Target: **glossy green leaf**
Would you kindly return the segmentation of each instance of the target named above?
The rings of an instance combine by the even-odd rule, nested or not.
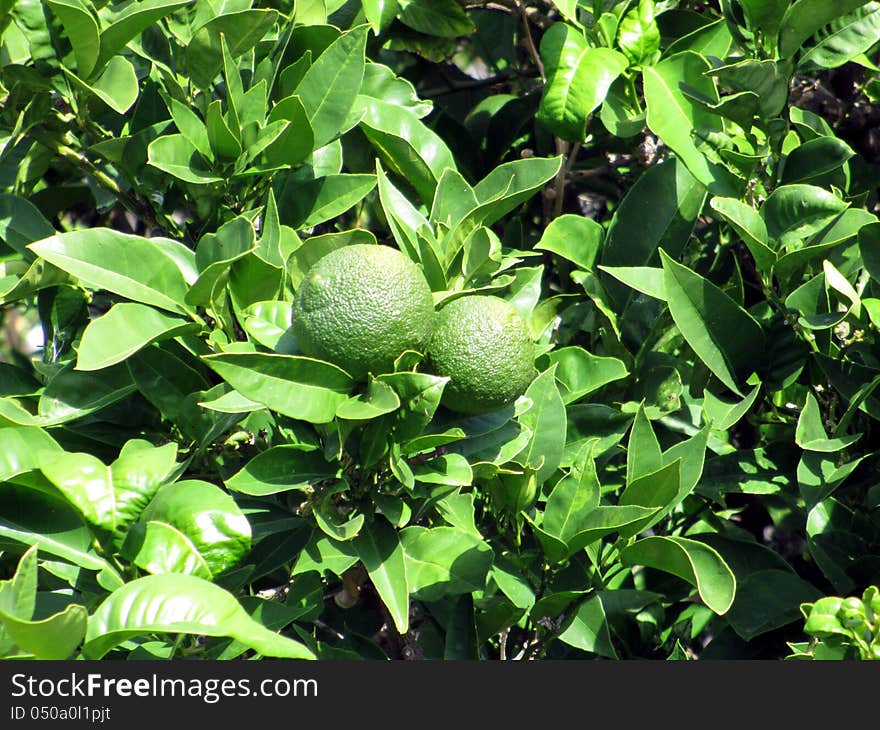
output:
[[[705,187],[688,171],[687,167],[675,158],[650,168],[638,178],[623,199],[611,221],[601,259],[603,265],[612,267],[651,266],[659,264],[658,252],[661,248],[674,257],[679,255],[689,238],[706,199]],[[618,286],[609,290],[616,300],[625,301],[628,294]]]
[[[138,98],[139,86],[135,68],[129,60],[120,56],[116,56],[111,59],[101,74],[94,81],[87,83],[74,74],[68,72],[68,78],[78,87],[87,93],[93,94],[103,101],[106,105],[119,114],[126,114]]]
[[[232,57],[236,58],[249,51],[257,44],[275,23],[278,17],[278,12],[271,9],[252,9],[248,8],[217,15],[196,30],[186,47],[186,59],[188,70],[194,82],[202,88],[207,87],[220,72],[223,66],[223,58],[221,44],[222,36]]]
[[[48,432],[36,427],[12,427],[0,428],[0,483],[19,474],[39,468],[42,451],[56,452],[61,450],[59,444]]]
[[[372,583],[389,612],[397,630],[403,634],[409,629],[409,587],[404,550],[396,531],[384,518],[377,518],[373,523],[368,524],[352,542],[354,550],[366,569]]]
[[[214,171],[208,168],[202,155],[193,143],[180,133],[159,137],[148,146],[148,158],[151,165],[183,181],[195,184],[204,185],[221,182],[223,178],[216,175]]]
[[[94,412],[120,401],[135,391],[136,387],[128,370],[123,363],[98,371],[80,371],[69,369],[62,370],[49,381],[38,402],[38,414],[42,424],[55,425],[73,420]]]
[[[124,48],[126,44],[160,19],[184,6],[190,4],[193,0],[143,0],[140,2],[131,4],[113,18],[113,22],[102,30],[100,34],[100,50],[95,65],[95,69],[100,69],[116,54]]]
[[[78,73],[83,78],[87,78],[95,67],[99,55],[100,43],[100,29],[97,18],[92,10],[81,0],[45,0],[51,10],[60,20],[72,45]]]
[[[434,36],[450,38],[467,35],[473,32],[474,28],[464,8],[455,0],[397,0],[400,7],[399,16],[401,22],[419,32]]]
[[[305,490],[324,480],[333,478],[337,475],[336,470],[317,452],[304,450],[295,445],[280,445],[271,448],[250,459],[244,467],[226,480],[225,484],[231,491],[260,496],[296,489]]]
[[[841,438],[828,438],[823,421],[818,402],[812,393],[808,393],[805,404],[799,416],[795,436],[795,442],[802,448],[808,451],[835,453],[841,451],[859,440],[862,434],[855,434]]]
[[[120,303],[115,305],[105,314],[90,323],[85,330],[78,348],[76,369],[81,370],[99,370],[121,362],[152,342],[174,337],[199,329],[197,325],[177,317],[170,316],[152,307],[135,303]]]
[[[435,601],[448,596],[482,590],[485,586],[488,573],[492,566],[493,552],[490,546],[479,536],[454,527],[431,527],[411,526],[401,531],[400,540],[405,554],[407,582],[410,591],[417,600]]]
[[[365,99],[360,126],[367,138],[375,148],[385,166],[409,182],[427,205],[433,200],[438,181],[446,169],[456,169],[456,164],[451,152],[443,139],[410,112],[385,101],[374,99]]]
[[[664,571],[675,575],[696,587],[703,602],[714,612],[721,615],[727,612],[733,603],[736,592],[736,581],[735,576],[716,550],[700,542],[682,537],[663,537],[655,536],[641,539],[621,551],[620,558],[624,565],[641,565]]]
[[[680,84],[686,84],[710,100],[717,101],[718,95],[713,82],[705,73],[710,67],[707,60],[693,52],[684,52],[668,58],[657,65],[644,69],[644,80],[648,125],[681,159],[694,177],[711,192],[718,195],[735,195],[740,186],[733,174],[722,165],[713,151],[695,140],[707,140],[723,132],[722,119],[697,104],[681,91]]]
[[[535,245],[535,249],[550,251],[573,263],[584,270],[591,270],[604,240],[604,229],[593,220],[572,214],[564,214],[554,219],[544,230],[540,241]]]
[[[204,362],[221,376],[234,388],[246,397],[290,417],[314,423],[328,423],[333,419],[340,404],[346,400],[353,385],[351,378],[342,370],[328,363],[303,357],[273,354],[251,353],[228,353],[203,357]]]
[[[756,263],[761,271],[769,271],[776,262],[775,244],[772,247],[766,223],[757,210],[746,204],[734,198],[713,197],[710,202],[710,207],[724,220],[728,222],[740,238],[744,242],[755,259]]]
[[[282,222],[297,229],[313,227],[340,215],[359,203],[377,185],[377,177],[371,174],[344,174],[330,175],[307,182],[301,182],[291,179],[284,181],[276,190]]]
[[[178,266],[172,258],[148,239],[103,228],[93,228],[58,234],[32,244],[28,247],[40,257],[77,278],[86,286],[109,291],[131,300],[177,313],[189,311],[184,302],[188,285]]]
[[[191,575],[166,574],[143,577],[130,582],[115,591],[99,605],[89,619],[83,652],[88,659],[99,659],[119,644],[133,637],[154,633],[191,634],[209,636],[228,636],[267,656],[295,659],[315,658],[312,652],[300,643],[271,631],[250,617],[231,593],[205,580]]]
[[[753,361],[753,353],[763,351],[764,336],[760,325],[725,293],[710,282],[661,252],[665,285],[670,311],[676,324],[689,344],[712,372],[728,387],[740,396],[739,383],[742,377],[747,376]]]
[[[161,487],[141,515],[141,520],[146,523],[153,521],[172,526],[190,541],[203,559],[212,576],[221,574],[236,565],[251,548],[251,528],[247,519],[233,499],[217,486],[198,480],[184,480]]]
[[[566,430],[566,410],[555,377],[556,367],[551,365],[549,369],[540,374],[527,389],[524,396],[532,401],[531,407],[519,417],[519,422],[533,433],[528,445],[520,456],[524,463],[537,469],[537,476],[539,483],[544,481],[556,470],[562,459]]]
[[[842,0],[831,5],[823,0],[796,0],[787,10],[781,24],[779,40],[779,49],[781,57],[792,57],[808,38],[832,21],[868,3],[868,0]]]
[[[363,26],[352,30],[342,35],[323,52],[308,69],[294,92],[300,98],[315,135],[315,148],[322,147],[345,131],[345,126],[363,80],[365,63],[365,48],[367,29]]]
[[[638,65],[651,62],[660,49],[661,35],[654,17],[655,11],[653,0],[640,0],[637,6],[628,11],[621,19],[618,28],[617,42],[622,51],[628,58],[631,64]]]
[[[662,513],[668,508],[673,506],[680,491],[681,479],[681,460],[675,460],[656,471],[641,475],[630,482],[620,496],[618,503],[621,507],[628,506],[638,506],[657,509]],[[620,531],[621,536],[625,538],[632,537],[652,526],[660,517],[656,516],[629,525]]]
[[[559,637],[560,641],[579,649],[615,660],[618,656],[613,644],[604,606],[599,596],[594,596],[579,605]]]
[[[627,67],[626,57],[611,49],[590,47],[582,33],[568,24],[555,22],[544,35],[541,42],[540,53],[548,76],[537,117],[551,132],[570,141],[581,141],[584,137],[589,116],[604,99],[611,84]]]
[[[835,137],[820,137],[805,142],[790,152],[785,161],[782,173],[781,183],[786,184],[804,182],[814,179],[840,168],[856,154],[851,147],[844,141]],[[880,6],[878,6],[878,28],[880,28]]]
[[[548,363],[556,364],[555,374],[560,388],[560,394],[565,404],[573,403],[606,385],[626,377],[629,373],[624,363],[617,358],[597,356],[579,347],[564,347],[547,352]]]

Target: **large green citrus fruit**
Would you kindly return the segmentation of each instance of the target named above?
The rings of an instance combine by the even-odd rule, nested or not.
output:
[[[435,316],[430,288],[421,270],[412,260],[396,249],[384,245],[356,244],[338,249],[322,257],[309,270],[297,293],[293,307],[293,330],[303,354],[336,364],[357,379],[363,379],[368,373],[379,374],[391,371],[396,358],[407,349],[423,352],[431,336]]]
[[[508,302],[497,297],[482,295],[468,295],[452,301],[440,310],[427,353],[427,367],[435,374],[450,377],[450,382],[446,385],[441,402],[449,409],[463,413],[476,414],[495,410],[513,401],[524,392],[536,374],[534,367],[534,345],[526,322]]]

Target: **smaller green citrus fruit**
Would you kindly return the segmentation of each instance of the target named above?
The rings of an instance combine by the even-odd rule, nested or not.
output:
[[[451,410],[467,414],[486,413],[503,407],[522,395],[535,376],[534,359],[534,346],[527,323],[508,302],[498,297],[485,295],[466,295],[446,304],[438,313],[434,333],[428,346],[426,364],[430,372],[451,378],[445,388],[441,403]]]

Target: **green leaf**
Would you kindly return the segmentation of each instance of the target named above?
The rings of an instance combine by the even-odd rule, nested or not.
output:
[[[626,538],[632,537],[647,529],[657,522],[665,511],[673,506],[680,490],[681,480],[681,460],[675,460],[654,472],[641,475],[629,483],[621,495],[618,503],[621,507],[626,506],[639,506],[658,509],[660,513],[641,521],[636,522],[620,530],[621,537]]]
[[[0,538],[37,547],[41,552],[56,556],[88,570],[98,571],[110,569],[110,565],[93,552],[94,535],[71,506],[59,495],[37,491],[8,482],[0,492]]]
[[[143,523],[137,523],[132,527],[128,540],[121,551],[135,565],[150,574],[176,573],[193,575],[210,580],[213,574],[205,559],[190,539],[175,526],[154,520]]]
[[[303,357],[274,354],[250,353],[227,353],[207,356],[202,360],[244,396],[289,417],[315,423],[328,423],[333,419],[340,404],[345,401],[354,384],[349,375],[335,366],[321,361]]]
[[[148,239],[103,228],[92,228],[84,230],[61,233],[31,244],[29,248],[40,257],[77,278],[85,285],[93,289],[106,290],[128,299],[176,313],[189,313],[184,301],[188,285],[176,262],[156,244],[156,239]]]
[[[541,41],[540,52],[547,74],[547,81],[536,118],[554,134],[572,142],[583,141],[589,116],[603,101],[612,83],[627,67],[626,57],[611,49],[590,47],[582,33],[566,23],[555,23],[545,33]]]
[[[365,393],[351,397],[339,405],[336,412],[338,418],[350,420],[370,420],[396,411],[401,405],[400,400],[392,387],[384,382],[376,379],[371,379]]]
[[[453,527],[431,527],[411,526],[401,531],[400,540],[405,554],[407,582],[410,592],[416,600],[436,601],[445,597],[484,589],[494,555],[490,546],[478,535]]]
[[[221,42],[222,37],[232,58],[236,58],[251,50],[273,26],[278,18],[278,12],[271,9],[246,9],[218,15],[197,29],[186,46],[186,64],[192,79],[200,88],[207,88],[222,69],[223,65],[223,56]]]
[[[400,7],[398,17],[402,23],[419,32],[432,36],[447,38],[453,38],[469,35],[474,32],[474,27],[465,10],[456,0],[397,0]]]
[[[856,154],[851,147],[844,141],[835,137],[820,137],[805,142],[790,152],[786,158],[782,169],[781,182],[787,184],[809,181],[827,174],[841,167]],[[880,27],[880,10],[878,10],[878,27]]]
[[[805,404],[799,416],[795,434],[795,441],[803,450],[818,452],[835,453],[851,445],[860,439],[861,434],[855,434],[841,438],[829,439],[824,426],[818,402],[812,393],[808,393]]]
[[[20,474],[39,468],[41,452],[45,451],[56,452],[60,451],[61,447],[50,434],[37,427],[13,427],[0,428],[0,483]]]
[[[142,32],[162,18],[184,6],[190,4],[193,0],[143,0],[128,6],[120,13],[114,17],[113,22],[100,33],[100,50],[95,65],[95,69],[100,69],[132,40]]]
[[[792,623],[803,618],[799,609],[801,604],[819,599],[822,594],[813,586],[798,576],[786,570],[769,569],[750,572],[737,584],[736,598],[726,617],[738,635],[747,641],[761,635]]]
[[[848,204],[830,192],[815,186],[803,184],[794,184],[777,187],[760,208],[760,214],[766,225],[770,239],[776,241],[778,246],[784,248],[797,243],[819,231],[827,225],[838,215],[848,208]]]
[[[311,65],[296,88],[296,93],[302,102],[315,135],[315,149],[322,147],[345,132],[352,108],[362,84],[364,74],[367,27],[362,25],[340,36]]]
[[[623,16],[618,27],[617,43],[632,65],[640,65],[652,62],[660,47],[661,37],[659,29],[655,20],[655,10],[653,0],[639,0],[638,6],[633,8]]]
[[[252,340],[270,349],[283,354],[293,354],[290,331],[292,311],[292,303],[277,300],[257,302],[248,306],[242,313],[242,327]]]
[[[90,323],[84,331],[77,352],[76,370],[99,370],[123,361],[152,342],[179,336],[198,329],[198,325],[180,318],[167,315],[150,306],[134,303],[117,303],[105,314]]]
[[[362,0],[363,11],[374,33],[378,35],[390,25],[396,17],[399,7],[398,0]]]
[[[538,484],[542,483],[554,472],[561,462],[566,438],[566,410],[555,379],[556,366],[551,365],[549,369],[540,374],[532,383],[523,396],[531,400],[532,406],[518,418],[519,422],[531,432],[532,436],[526,448],[518,458],[525,464],[536,469]]]
[[[93,10],[81,0],[45,0],[45,2],[62,23],[72,46],[79,76],[83,78],[88,78],[95,67],[99,55],[100,41],[98,20]]]
[[[305,107],[299,96],[291,95],[279,101],[272,109],[267,118],[267,125],[275,122],[284,121],[289,123],[287,127],[264,151],[265,157],[270,164],[281,165],[295,165],[307,159],[316,147],[315,135]]]
[[[868,0],[840,0],[832,5],[823,0],[797,0],[787,10],[781,24],[779,40],[779,48],[780,56],[784,58],[792,58],[800,47],[804,46],[804,42],[829,23],[838,18],[868,3]]]
[[[130,524],[138,517],[166,480],[174,467],[177,448],[173,443],[157,448],[145,441],[133,440],[126,443],[116,460],[109,466],[90,454],[67,452],[43,452],[40,468],[44,475],[78,511],[86,521],[111,532],[119,542]]]
[[[659,470],[663,465],[663,460],[661,447],[650,421],[647,417],[644,407],[640,406],[634,418],[627,449],[626,476],[626,483],[630,484],[641,477]],[[647,504],[639,502],[634,502],[638,504]]]
[[[665,286],[670,312],[676,324],[688,343],[707,366],[720,380],[738,395],[741,378],[748,375],[754,362],[754,353],[763,351],[764,337],[759,324],[718,287],[661,252]]]
[[[182,134],[173,134],[160,137],[151,142],[148,147],[148,160],[149,164],[183,181],[199,185],[204,185],[221,182],[223,178],[216,175],[212,170],[207,167],[201,154],[194,144]]]
[[[713,197],[710,202],[710,207],[723,219],[728,222],[753,255],[759,271],[770,271],[776,262],[776,254],[770,244],[770,239],[766,224],[757,210],[735,198]]]
[[[595,464],[590,457],[580,475],[570,474],[564,477],[556,484],[546,502],[543,520],[542,529],[565,543],[584,529],[584,522],[599,505],[601,489],[596,472]]]
[[[308,543],[297,558],[291,574],[295,576],[314,571],[322,574],[327,571],[341,577],[346,571],[358,562],[358,556],[351,542],[334,541],[322,532],[316,529]]]
[[[703,410],[706,420],[711,422],[711,428],[721,430],[727,430],[733,427],[750,409],[756,400],[760,390],[760,386],[755,386],[746,397],[737,403],[732,404],[720,399],[706,389],[704,393]]]
[[[300,643],[271,631],[250,617],[231,593],[205,580],[191,575],[166,574],[143,577],[130,582],[115,591],[101,603],[89,619],[83,652],[88,659],[99,659],[122,642],[140,635],[158,633],[187,634],[231,637],[263,655],[294,659],[314,658],[313,653]]]
[[[818,69],[830,69],[839,67],[871,49],[880,39],[880,5],[872,1],[859,8],[854,12],[847,15],[838,14],[828,28],[827,33],[822,33],[818,42],[806,51],[798,60],[798,67],[806,71],[814,71]]]
[[[614,659],[619,658],[613,645],[604,606],[600,597],[596,595],[581,603],[558,638],[565,643],[576,648],[602,656]]]
[[[674,257],[679,256],[690,237],[706,198],[706,188],[690,173],[685,165],[674,158],[646,170],[629,190],[612,218],[601,259],[603,266],[618,267],[638,267],[655,266],[659,263],[658,252],[661,248]],[[609,290],[613,297],[622,303],[628,300],[630,294],[615,286]]]
[[[25,620],[5,614],[0,608],[0,623],[14,643],[22,650],[39,660],[62,660],[71,658],[85,635],[88,616],[85,606],[70,604],[65,609],[42,620]]]
[[[202,558],[212,577],[221,574],[234,566],[249,552],[251,545],[251,526],[247,519],[233,499],[217,486],[198,480],[188,480],[166,485],[159,489],[140,517],[142,522],[159,522],[173,527],[189,540]]]
[[[601,225],[590,219],[579,215],[565,214],[556,218],[545,228],[540,240],[533,248],[552,252],[573,263],[581,269],[591,270],[604,240],[604,230]]]
[[[99,98],[109,107],[119,114],[126,114],[138,98],[139,85],[134,67],[129,60],[120,56],[116,56],[111,59],[99,77],[93,82],[87,83],[70,72],[66,73],[73,83],[85,92],[93,94]]]
[[[643,565],[676,575],[697,588],[700,598],[715,614],[724,615],[730,608],[736,595],[736,580],[734,574],[716,550],[700,542],[682,537],[664,537],[654,536],[644,538],[623,549],[620,554],[620,560],[625,565]]]
[[[384,518],[379,517],[365,527],[352,542],[356,554],[363,564],[376,590],[390,614],[399,633],[405,633],[409,627],[409,587],[404,550],[396,531]]]
[[[38,412],[41,425],[56,425],[76,419],[120,401],[135,391],[136,387],[125,365],[119,364],[99,371],[78,371],[70,369],[63,370],[53,377],[44,390],[38,403]]]
[[[396,74],[390,67],[380,63],[368,61],[365,67],[364,77],[359,96],[359,102],[365,104],[364,100],[375,101],[381,101],[406,111],[420,119],[426,117],[432,110],[434,106],[432,101],[420,98],[418,93],[412,83],[405,78]]]
[[[555,374],[560,388],[560,395],[566,405],[576,402],[609,383],[625,378],[629,373],[624,363],[617,358],[596,356],[581,348],[572,346],[551,350],[546,356],[549,364],[556,364]]]
[[[52,236],[56,231],[35,205],[25,198],[9,194],[0,194],[0,240],[19,253],[29,255],[26,246],[31,243]]]
[[[304,182],[289,178],[285,179],[276,190],[281,221],[297,229],[310,228],[339,216],[360,202],[377,184],[377,176],[370,174],[335,174]]]
[[[439,456],[411,466],[414,478],[418,482],[451,486],[470,486],[473,481],[473,473],[470,465],[465,457],[456,453],[452,453]]]
[[[387,102],[363,97],[361,128],[367,138],[375,148],[385,166],[407,181],[413,186],[425,204],[431,204],[439,180],[445,170],[457,168],[455,161],[444,140],[409,111]]]
[[[336,477],[338,472],[317,452],[304,450],[295,444],[288,444],[274,447],[256,456],[224,482],[231,491],[260,496],[295,489],[307,490],[318,482]]]
[[[740,185],[736,178],[704,144],[698,145],[696,140],[708,140],[724,131],[721,118],[699,105],[681,90],[681,85],[685,84],[706,98],[717,102],[718,94],[712,79],[704,74],[710,69],[709,61],[695,53],[687,51],[668,58],[656,66],[644,68],[644,83],[648,125],[681,159],[695,178],[713,193],[719,195],[736,195]]]
[[[236,160],[242,152],[242,146],[240,138],[227,122],[222,113],[220,99],[210,102],[207,110],[206,127],[210,146],[215,158],[221,160]]]

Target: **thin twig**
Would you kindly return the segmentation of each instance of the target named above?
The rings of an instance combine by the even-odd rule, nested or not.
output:
[[[546,82],[547,79],[544,65],[534,41],[528,16],[522,3],[517,3],[516,9],[522,19],[526,46],[539,72],[542,81]]]
[[[566,185],[574,163],[581,148],[581,142],[575,142],[568,152],[567,158],[561,167],[556,179],[556,193],[552,213],[552,219],[559,217],[562,212],[564,201],[564,194]]]

